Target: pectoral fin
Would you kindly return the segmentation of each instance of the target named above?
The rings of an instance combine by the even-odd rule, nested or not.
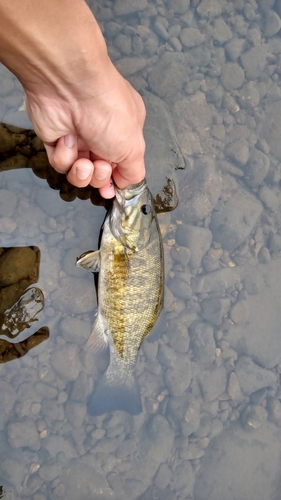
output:
[[[100,250],[96,251],[92,251],[83,253],[80,257],[77,258],[76,262],[76,266],[81,267],[91,272],[99,272],[100,268],[100,263],[101,259],[100,254]]]

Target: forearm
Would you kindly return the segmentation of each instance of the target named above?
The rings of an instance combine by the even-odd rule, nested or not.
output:
[[[10,69],[19,79],[27,91],[34,92],[39,88],[48,93],[55,93],[63,98],[67,98],[67,94],[72,95],[77,93],[77,98],[82,97],[78,94],[83,90],[84,97],[87,93],[87,85],[93,90],[93,86],[97,81],[97,89],[100,89],[100,80],[111,64],[108,57],[105,41],[97,23],[85,2],[80,0],[0,0],[0,17],[1,21],[0,40],[0,61]]]

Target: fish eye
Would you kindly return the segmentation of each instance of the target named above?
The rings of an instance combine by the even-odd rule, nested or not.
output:
[[[151,211],[151,206],[147,204],[145,204],[141,206],[141,210],[144,215],[146,215],[150,213]]]

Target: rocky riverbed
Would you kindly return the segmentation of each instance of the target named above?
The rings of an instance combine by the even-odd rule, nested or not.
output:
[[[140,349],[137,372],[144,410],[137,418],[120,412],[90,418],[85,404],[99,373],[83,347],[91,331],[96,305],[94,279],[75,267],[75,257],[98,244],[98,234],[105,214],[104,203],[93,189],[76,189],[49,167],[41,141],[28,129],[28,121],[22,108],[23,96],[19,82],[4,68],[0,68],[0,234],[0,294],[10,298],[0,320],[7,326],[15,313],[22,319],[27,303],[33,305],[36,296],[45,304],[37,324],[47,329],[18,342],[0,338],[0,483],[4,500],[73,500],[159,500],[278,500],[280,488],[281,388],[280,296],[281,216],[280,168],[281,106],[281,2],[277,0],[153,0],[88,1],[107,39],[110,56],[121,72],[143,96],[148,111],[145,129],[147,178],[160,209],[176,208],[159,216],[164,243],[166,276],[165,307],[168,327],[159,339],[148,338]],[[10,253],[16,258],[17,266],[6,267]],[[29,288],[39,290],[38,295],[24,295]]]

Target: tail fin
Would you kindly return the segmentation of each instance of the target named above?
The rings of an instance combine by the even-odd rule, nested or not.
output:
[[[130,370],[126,372],[125,370],[126,366],[121,370],[115,370],[110,363],[107,371],[104,373],[98,381],[90,398],[88,409],[91,415],[96,416],[116,410],[122,410],[134,415],[140,414],[142,410],[142,406],[139,388],[134,375]]]

